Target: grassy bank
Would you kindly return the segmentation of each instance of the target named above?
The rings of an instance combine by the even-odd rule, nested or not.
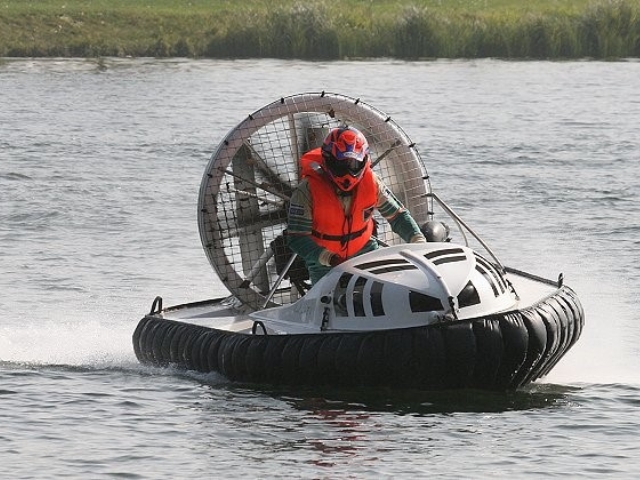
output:
[[[0,56],[68,56],[75,57],[130,56],[236,58],[264,57],[313,59],[334,59],[372,57],[391,57],[403,59],[434,58],[609,58],[640,57],[640,0],[543,0],[527,2],[516,0],[347,0],[340,1],[247,0],[239,1],[205,0],[178,1],[171,0],[0,0]]]

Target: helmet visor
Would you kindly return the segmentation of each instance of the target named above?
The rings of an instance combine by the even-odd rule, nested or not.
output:
[[[341,177],[348,174],[355,177],[359,175],[365,166],[367,157],[361,160],[353,158],[344,158],[340,160],[337,159],[330,154],[325,160],[328,168],[333,175],[337,177]]]

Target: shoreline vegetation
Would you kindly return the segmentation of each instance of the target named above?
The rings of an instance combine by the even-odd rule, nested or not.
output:
[[[0,0],[0,57],[132,57],[265,58],[328,60],[383,57],[410,60],[440,58],[571,59],[583,58],[608,59],[640,57],[640,0],[541,0],[526,2],[518,0],[345,0],[338,2],[327,0],[242,0],[36,0]]]

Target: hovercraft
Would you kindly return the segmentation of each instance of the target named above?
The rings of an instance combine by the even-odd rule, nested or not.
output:
[[[503,265],[483,239],[433,191],[427,170],[413,142],[389,116],[356,98],[322,92],[286,96],[252,113],[228,133],[210,159],[200,186],[198,216],[201,241],[210,263],[230,293],[228,297],[166,307],[158,296],[132,335],[136,357],[144,364],[218,373],[233,381],[274,385],[393,387],[424,390],[466,388],[509,390],[520,388],[547,374],[579,338],[584,325],[584,312],[577,296],[560,275],[554,281]],[[377,224],[376,237],[382,248],[347,260],[310,287],[304,262],[286,247],[288,199],[299,181],[299,158],[307,151],[318,146],[332,127],[352,125],[364,133],[370,144],[373,169],[423,228],[428,243],[403,244],[382,218]]]

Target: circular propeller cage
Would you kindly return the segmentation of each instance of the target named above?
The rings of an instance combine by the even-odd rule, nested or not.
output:
[[[202,243],[209,260],[224,284],[237,299],[252,310],[294,302],[300,294],[290,279],[277,269],[277,249],[273,246],[286,230],[289,200],[300,179],[299,159],[308,150],[319,147],[331,128],[348,125],[360,129],[369,141],[373,170],[381,177],[392,192],[410,211],[419,224],[431,219],[433,208],[427,171],[413,143],[390,117],[358,99],[323,92],[296,95],[282,98],[256,111],[230,131],[213,154],[206,169],[200,188],[198,211],[199,229]],[[402,242],[376,211],[377,238],[388,245]]]

